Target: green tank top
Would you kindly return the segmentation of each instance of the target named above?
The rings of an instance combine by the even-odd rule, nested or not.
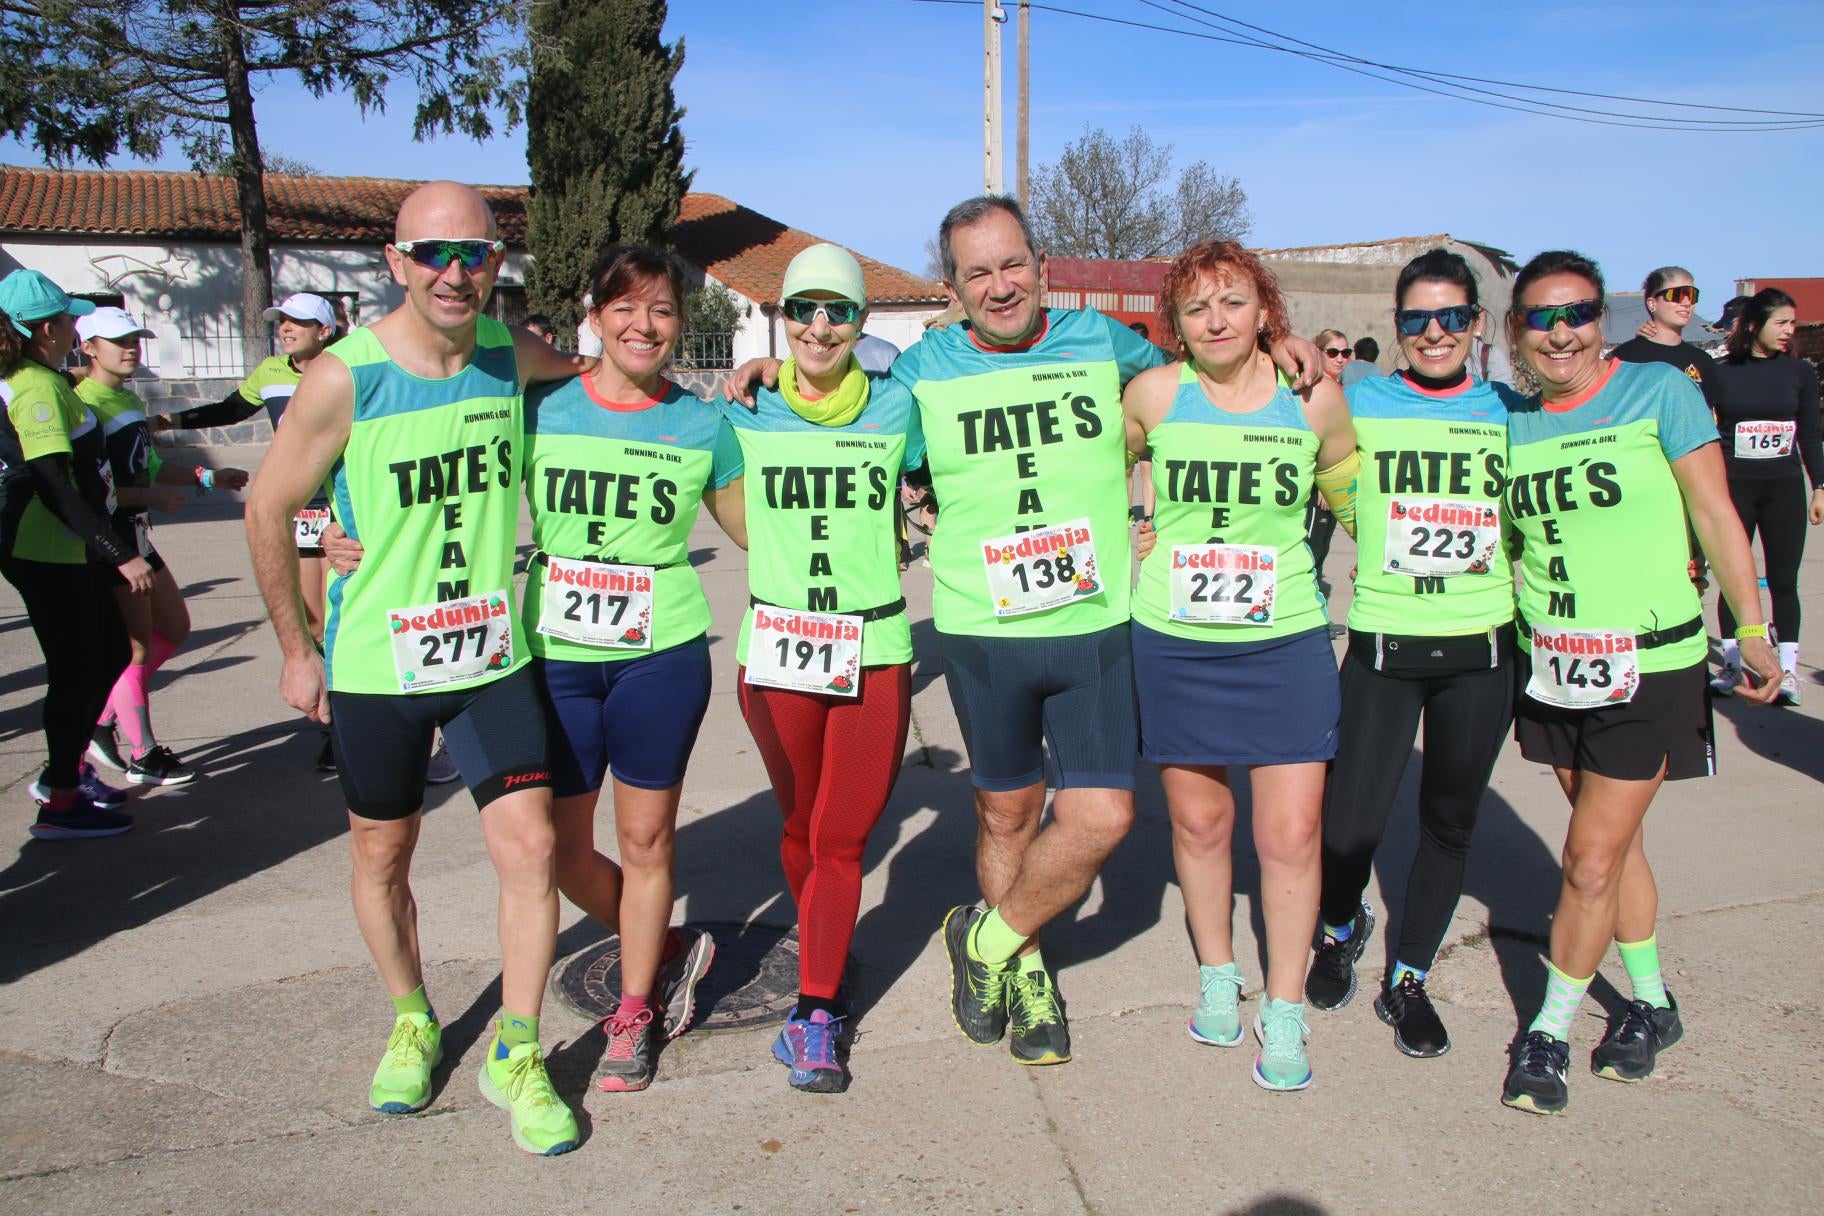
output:
[[[720,404],[739,441],[745,466],[744,491],[751,597],[763,604],[818,613],[857,614],[901,601],[895,505],[900,472],[924,463],[924,445],[915,401],[904,387],[883,376],[869,376],[869,397],[860,414],[845,426],[822,426],[800,417],[776,390],[761,389],[753,409],[726,401]],[[908,663],[912,657],[908,615],[902,610],[862,624],[862,667]],[[746,665],[753,610],[750,606],[737,636],[737,662]]]
[[[343,529],[365,547],[367,556],[356,574],[330,578],[324,664],[330,689],[358,693],[449,691],[484,684],[522,665],[530,657],[512,611],[512,583],[524,438],[523,405],[511,333],[503,324],[481,316],[471,363],[453,376],[437,380],[415,376],[394,364],[370,328],[358,328],[324,354],[346,364],[354,383],[354,412],[349,438],[331,480],[332,511]]]
[[[1181,638],[1230,643],[1251,643],[1286,636],[1325,624],[1327,618],[1304,528],[1305,507],[1313,488],[1319,442],[1283,377],[1265,407],[1246,414],[1220,410],[1209,401],[1188,362],[1165,418],[1148,433],[1152,453],[1157,545],[1141,566],[1132,618],[1151,629]]]
[[[616,661],[640,657],[702,637],[712,618],[699,578],[689,561],[689,539],[706,487],[723,488],[741,475],[741,457],[732,432],[715,408],[669,381],[659,399],[634,407],[601,401],[585,376],[527,392],[526,489],[537,555],[530,565],[522,606],[522,634],[535,657],[577,662]],[[559,587],[549,607],[546,603],[550,556],[652,568],[649,587],[635,588],[632,596],[610,594],[606,607],[590,601],[590,584]],[[619,629],[615,645],[595,645],[539,632],[540,616],[556,613],[558,628],[587,619]],[[630,602],[650,605],[646,620],[617,618]]]
[[[105,516],[114,509],[112,483],[99,422],[61,373],[26,360],[5,381],[9,395],[0,429],[0,554],[33,561],[79,566],[87,561],[87,545],[46,507],[38,495],[25,461],[62,453],[69,456],[72,483],[94,509]]]
[[[1536,396],[1514,404],[1509,417],[1509,513],[1522,542],[1519,643],[1530,651],[1533,629],[1648,633],[1688,626],[1700,617],[1701,600],[1688,575],[1689,546],[1683,498],[1670,463],[1717,439],[1716,427],[1698,387],[1669,365],[1612,363],[1606,378],[1585,401],[1545,406]],[[1643,673],[1680,669],[1704,662],[1708,642],[1701,626],[1679,641],[1638,650],[1638,666]]]
[[[1361,464],[1357,482],[1356,540],[1359,557],[1348,625],[1357,631],[1431,637],[1466,636],[1511,622],[1514,614],[1514,581],[1501,526],[1507,450],[1507,403],[1491,385],[1469,379],[1453,390],[1428,391],[1397,375],[1360,380],[1347,390]]]

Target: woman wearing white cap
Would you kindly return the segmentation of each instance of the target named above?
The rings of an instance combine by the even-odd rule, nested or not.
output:
[[[77,396],[92,409],[100,428],[115,490],[116,507],[111,521],[117,538],[153,567],[154,581],[150,595],[135,594],[117,573],[108,572],[130,638],[131,654],[128,666],[115,683],[89,748],[138,785],[176,785],[190,783],[196,774],[169,749],[159,745],[152,731],[148,702],[150,677],[183,645],[191,625],[178,585],[150,540],[149,508],[172,512],[185,500],[184,486],[206,494],[218,486],[240,490],[248,478],[242,469],[185,468],[163,462],[154,452],[142,403],[125,384],[141,363],[140,339],[152,333],[124,310],[107,306],[79,319],[75,328],[88,364],[86,377],[76,385]],[[115,741],[117,727],[129,745],[123,757]]]
[[[129,657],[126,629],[101,569],[89,556],[116,570],[136,594],[148,594],[154,581],[151,567],[116,537],[107,519],[111,492],[100,427],[59,370],[75,339],[75,317],[93,312],[93,303],[73,299],[39,272],[19,269],[0,282],[0,377],[4,377],[8,400],[0,425],[0,573],[19,591],[45,658],[44,726],[50,759],[31,791],[40,808],[31,834],[44,840],[112,836],[131,829],[133,818],[110,808],[124,797],[94,784],[81,763],[90,730]]]
[[[867,292],[859,263],[847,250],[823,243],[799,252],[785,271],[781,310],[791,355],[779,369],[777,389],[758,389],[754,408],[723,401],[751,474],[745,478],[751,608],[738,636],[739,699],[784,815],[781,860],[799,913],[800,997],[772,1049],[796,1089],[839,1093],[849,1081],[836,1042],[848,1010],[840,994],[859,903],[864,849],[896,782],[908,731],[911,647],[905,600],[899,591],[895,507],[900,472],[924,463],[924,442],[911,393],[891,378],[866,374],[851,357],[866,317]]]

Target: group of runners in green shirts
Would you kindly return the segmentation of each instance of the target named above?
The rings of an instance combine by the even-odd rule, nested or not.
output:
[[[499,880],[503,1003],[478,1079],[524,1150],[549,1156],[577,1146],[576,1116],[551,1087],[537,1036],[561,893],[622,938],[622,997],[605,1022],[602,1090],[644,1089],[664,1039],[685,1030],[714,942],[671,924],[673,841],[684,769],[709,702],[708,607],[687,544],[700,503],[749,555],[749,607],[738,632],[739,699],[782,810],[780,861],[799,912],[800,993],[772,1048],[796,1089],[846,1089],[846,976],[867,838],[890,796],[909,729],[912,644],[899,580],[895,506],[901,473],[925,464],[942,513],[930,546],[936,647],[972,767],[981,902],[952,909],[941,927],[959,1030],[1034,1066],[1070,1060],[1070,1032],[1040,933],[1084,895],[1133,821],[1136,759],[1160,766],[1198,973],[1190,1036],[1226,1048],[1246,1038],[1230,924],[1235,769],[1249,770],[1268,958],[1252,1078],[1273,1092],[1311,1084],[1308,1009],[1346,1005],[1375,917],[1362,896],[1416,732],[1425,730],[1417,848],[1395,958],[1373,1004],[1408,1056],[1442,1055],[1451,1042],[1424,986],[1459,896],[1478,803],[1514,719],[1523,755],[1554,767],[1572,808],[1542,1010],[1515,1043],[1502,1101],[1528,1111],[1564,1109],[1572,1013],[1613,940],[1634,993],[1591,1056],[1598,1075],[1638,1081],[1683,1031],[1660,974],[1641,821],[1660,783],[1714,769],[1699,596],[1687,574],[1689,517],[1734,616],[1744,697],[1770,700],[1781,680],[1709,414],[1693,382],[1672,368],[1603,358],[1601,271],[1576,253],[1542,253],[1520,271],[1504,326],[1540,389],[1530,397],[1474,379],[1464,365],[1489,319],[1462,258],[1433,250],[1403,268],[1393,308],[1407,371],[1342,389],[1320,375],[1317,348],[1295,337],[1271,270],[1237,244],[1205,242],[1172,263],[1160,300],[1165,350],[1096,312],[1045,308],[1043,258],[1016,203],[989,195],[953,207],[938,231],[945,287],[964,320],[930,332],[878,375],[852,361],[868,305],[860,264],[834,245],[808,248],[786,269],[781,309],[791,358],[742,368],[716,403],[697,402],[664,376],[682,329],[683,273],[672,254],[630,245],[604,250],[589,284],[600,361],[580,361],[483,314],[503,252],[488,205],[470,188],[439,181],[407,197],[386,256],[405,303],[310,361],[246,506],[249,547],[283,657],[281,695],[331,729],[350,826],[356,918],[395,1005],[370,1104],[400,1114],[429,1104],[442,1031],[425,990],[409,876],[434,731],[472,792]],[[74,301],[9,289],[0,281],[10,346],[3,573],[24,591],[48,564],[73,589],[92,549],[138,589],[146,574],[66,505],[94,501],[81,405],[51,370]],[[1314,492],[1356,538],[1360,555],[1340,676],[1303,520]],[[322,494],[335,520],[320,538],[332,564],[320,632],[302,605],[295,517]],[[1134,580],[1126,469],[1145,453],[1157,505]],[[40,822],[77,813],[79,776],[54,745]],[[521,495],[531,511],[534,549],[523,595],[513,587]],[[596,803],[611,788],[619,864],[595,848]],[[105,665],[80,675],[87,734]],[[66,525],[75,531],[50,558],[21,547]]]

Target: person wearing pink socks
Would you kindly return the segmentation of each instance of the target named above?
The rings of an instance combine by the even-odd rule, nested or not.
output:
[[[184,485],[206,493],[218,485],[235,490],[246,484],[247,474],[239,469],[183,469],[161,462],[153,451],[149,427],[140,401],[125,385],[141,363],[140,339],[152,333],[121,308],[103,307],[79,319],[76,332],[87,360],[86,377],[77,385],[76,394],[92,410],[102,430],[117,504],[110,521],[118,539],[152,566],[154,581],[150,595],[136,595],[116,576],[115,593],[128,629],[131,651],[129,664],[114,685],[87,750],[92,759],[124,773],[135,785],[183,785],[195,780],[196,772],[155,739],[149,709],[149,678],[184,644],[191,625],[178,584],[151,543],[149,511],[173,512],[185,501]]]

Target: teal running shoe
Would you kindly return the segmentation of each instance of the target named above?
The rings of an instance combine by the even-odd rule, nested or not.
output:
[[[1253,1069],[1253,1078],[1262,1088],[1279,1092],[1291,1092],[1308,1088],[1313,1078],[1305,1047],[1305,1040],[1309,1032],[1303,1016],[1304,1005],[1267,997],[1255,1021],[1254,1030],[1262,1049]]]
[[[1231,962],[1220,966],[1199,966],[1201,999],[1189,1022],[1189,1035],[1198,1043],[1222,1047],[1234,1047],[1242,1042],[1244,1035],[1240,1020],[1239,1003],[1243,980],[1235,963]]]

